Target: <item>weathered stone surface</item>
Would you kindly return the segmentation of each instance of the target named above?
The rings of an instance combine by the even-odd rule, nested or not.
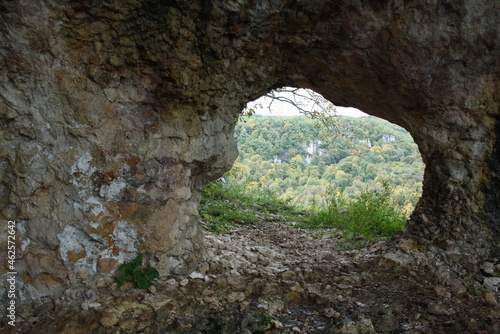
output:
[[[183,1],[127,0],[116,2],[86,1],[3,1],[0,5],[0,221],[17,220],[17,269],[21,302],[62,294],[69,286],[82,287],[99,274],[113,275],[110,264],[125,262],[140,253],[163,274],[189,274],[203,256],[202,232],[196,210],[203,184],[227,171],[238,154],[232,131],[244,104],[273,88],[285,85],[312,88],[336,104],[354,106],[405,127],[414,136],[426,165],[423,196],[409,223],[402,242],[386,256],[388,266],[420,264],[446,279],[473,273],[488,258],[500,257],[500,150],[498,6],[494,0],[442,1],[320,1],[308,2],[267,0],[255,2],[231,1]],[[251,265],[262,261],[258,250],[250,250],[245,257]]]
[[[315,231],[322,238],[307,238],[311,231],[293,228],[290,224],[273,221],[231,228],[229,235],[209,234],[203,243],[213,258],[207,260],[218,263],[224,269],[220,272],[206,271],[207,280],[196,277],[157,278],[147,291],[135,289],[131,284],[119,288],[113,283],[87,291],[68,290],[55,302],[46,301],[36,307],[38,317],[31,317],[31,311],[24,308],[17,326],[6,333],[33,333],[54,332],[54,325],[64,323],[74,333],[108,333],[141,331],[146,327],[151,333],[192,332],[243,333],[267,331],[271,333],[295,332],[300,333],[342,333],[445,332],[462,333],[473,327],[479,332],[498,332],[499,307],[494,293],[482,289],[478,280],[473,289],[452,297],[440,283],[442,279],[422,270],[414,273],[403,267],[395,275],[373,267],[373,257],[381,257],[389,242],[380,242],[376,245],[356,250],[356,259],[350,252],[335,247],[339,232],[332,236],[329,230]],[[247,249],[262,249],[270,254],[268,266],[259,266],[254,269],[246,268],[247,261],[243,255]],[[337,261],[317,262],[315,253],[318,248],[325,248]],[[229,253],[241,263],[235,270],[232,261],[219,257],[222,252]],[[291,292],[297,293],[298,299],[287,297]],[[282,258],[276,250],[284,251],[288,256]],[[265,237],[257,236],[256,230],[264,232]],[[196,272],[205,265],[201,263]],[[97,321],[92,320],[92,313]]]
[[[368,334],[374,334],[378,333],[376,332],[370,319],[362,319],[358,321],[352,321],[346,322],[346,323],[343,327],[341,333],[344,334],[355,334],[359,333]]]

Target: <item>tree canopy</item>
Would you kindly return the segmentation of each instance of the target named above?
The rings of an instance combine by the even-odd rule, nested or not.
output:
[[[421,193],[424,166],[417,147],[412,138],[403,128],[380,119],[369,117],[356,118],[341,116],[335,116],[337,124],[341,125],[342,133],[334,133],[326,127],[318,127],[317,120],[302,116],[274,117],[255,115],[243,118],[236,126],[235,134],[240,152],[231,176],[234,180],[265,192],[271,192],[284,199],[288,199],[294,204],[306,206],[321,206],[332,191],[347,197],[359,196],[364,190],[379,186],[386,181],[393,187],[395,203],[409,212],[413,210]]]

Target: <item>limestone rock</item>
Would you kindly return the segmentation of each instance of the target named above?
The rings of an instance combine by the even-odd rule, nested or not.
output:
[[[245,293],[241,292],[233,292],[228,295],[227,299],[229,303],[240,302],[241,302],[246,298]]]
[[[443,316],[444,315],[448,315],[453,314],[453,310],[447,309],[440,303],[438,302],[430,302],[427,306],[428,312],[435,315],[439,315]]]
[[[495,294],[489,291],[488,290],[485,294],[484,299],[485,297],[486,302],[492,305],[498,305],[498,302],[495,296]]]
[[[101,323],[103,326],[108,328],[111,327],[116,326],[114,325],[118,324],[119,320],[114,314],[105,313],[101,319]]]
[[[323,315],[328,318],[338,318],[340,317],[340,313],[336,312],[333,308],[327,308],[322,311],[322,313]]]
[[[367,334],[374,334],[378,333],[376,332],[370,319],[365,318],[358,321],[347,321],[342,328],[341,334],[356,334],[360,333]]]
[[[16,265],[24,271],[19,277],[21,302],[34,302],[42,296],[60,297],[69,286],[79,290],[99,275],[112,276],[114,263],[125,263],[140,253],[164,275],[188,275],[203,258],[203,233],[197,210],[203,184],[227,172],[238,155],[233,130],[244,104],[279,86],[294,86],[314,89],[335,104],[353,106],[402,126],[412,133],[426,165],[423,196],[407,225],[403,243],[391,250],[386,260],[395,266],[421,266],[445,278],[470,274],[484,261],[500,256],[498,219],[500,212],[500,124],[498,83],[498,13],[496,0],[448,2],[424,1],[360,1],[347,3],[323,0],[308,2],[282,1],[164,1],[132,0],[86,4],[78,1],[3,1],[0,6],[0,221],[17,220],[17,238],[24,246]],[[257,263],[252,253],[233,260],[231,269],[240,270],[250,264],[270,265],[269,257],[279,256],[264,248],[256,248]],[[274,267],[268,275],[285,269]]]
[[[483,286],[487,289],[492,292],[496,292],[500,286],[500,277],[486,277],[483,282]]]
[[[271,325],[272,323],[273,328],[277,329],[281,329],[285,326],[279,321],[275,320],[271,320]]]
[[[194,271],[188,276],[192,279],[204,279],[204,275],[202,273],[195,271]]]
[[[489,262],[484,262],[480,267],[484,272],[485,273],[490,275],[494,274],[495,270],[495,265],[493,263]]]

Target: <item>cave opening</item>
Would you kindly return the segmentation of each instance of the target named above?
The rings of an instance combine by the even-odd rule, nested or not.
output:
[[[202,202],[201,211],[207,229],[217,232],[228,231],[235,226],[244,226],[265,221],[282,221],[291,226],[306,228],[331,228],[330,234],[340,231],[337,236],[346,233],[351,239],[366,240],[355,247],[366,246],[395,235],[402,230],[421,197],[423,176],[425,166],[412,136],[402,127],[382,119],[367,114],[357,109],[335,106],[319,94],[311,90],[291,87],[276,89],[249,103],[243,111],[235,128],[235,137],[239,150],[239,154],[231,170],[214,184],[209,185]],[[224,199],[223,205],[214,200],[217,195]],[[255,226],[255,234],[261,235],[259,228]],[[320,234],[311,232],[317,239]]]

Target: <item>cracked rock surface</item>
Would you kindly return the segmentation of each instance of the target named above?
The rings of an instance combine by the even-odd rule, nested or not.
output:
[[[307,284],[313,284],[319,296],[344,296],[324,277],[341,277],[342,287],[370,277],[401,285],[412,271],[423,280],[413,280],[419,287],[432,272],[443,282],[476,280],[480,286],[471,289],[496,288],[495,275],[483,276],[485,262],[495,265],[500,255],[500,37],[498,0],[369,0],[365,1],[297,0],[131,0],[109,1],[87,0],[0,0],[0,224],[16,221],[17,302],[23,305],[23,316],[36,318],[57,307],[59,298],[93,296],[109,289],[116,267],[140,254],[165,277],[175,278],[181,289],[197,293],[192,280],[228,296],[207,296],[215,307],[228,298],[236,304],[244,297],[253,300],[262,292],[298,302],[310,301]],[[283,254],[281,246],[241,244],[242,253],[232,256],[230,249],[211,251],[221,259],[213,261],[212,275],[245,271],[245,280],[266,283],[265,275],[286,282],[288,291],[267,292],[255,282],[248,291],[213,289],[222,276],[207,282],[191,275],[203,262],[208,263],[198,211],[203,185],[230,170],[238,154],[233,128],[246,104],[275,88],[287,86],[313,89],[337,106],[351,106],[404,127],[413,136],[426,165],[422,196],[401,237],[389,246],[379,261],[356,254],[344,265],[343,255],[323,253],[327,246],[298,264],[310,240],[305,239],[290,253]],[[441,317],[453,317],[450,307],[424,298],[416,303]],[[132,329],[140,317],[155,317],[148,305],[137,307],[127,321]],[[0,304],[6,304],[8,262],[0,268]],[[107,318],[110,324],[128,314],[124,305],[135,305],[128,297],[120,297],[128,301]],[[388,298],[374,283],[369,285],[370,293]],[[417,289],[402,285],[396,294],[412,293]],[[95,312],[94,301],[87,301],[85,313]],[[384,266],[401,266],[386,277]],[[7,245],[8,233],[1,233],[0,244]],[[0,319],[5,319],[6,309],[0,307]],[[352,268],[339,276],[342,265]],[[240,320],[250,324],[251,317]]]

